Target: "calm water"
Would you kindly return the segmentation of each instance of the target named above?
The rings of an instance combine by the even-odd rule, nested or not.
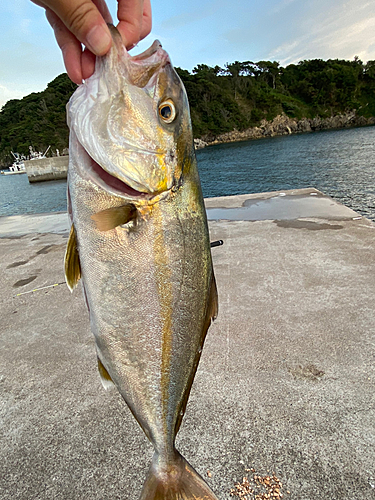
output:
[[[288,136],[215,146],[199,151],[198,159],[204,194],[206,196],[216,196],[273,191],[309,187],[314,187],[367,217],[375,220],[375,127],[329,131]]]
[[[197,152],[198,162],[204,196],[208,197],[314,187],[331,196],[369,218],[375,221],[375,127],[353,129],[305,134],[212,146]],[[66,210],[66,182],[62,181],[28,184],[27,175],[4,176],[0,175],[0,215],[11,215],[29,213],[37,213]]]

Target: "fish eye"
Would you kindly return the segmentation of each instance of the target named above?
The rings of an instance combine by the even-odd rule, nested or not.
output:
[[[168,99],[160,104],[159,107],[159,115],[164,122],[167,123],[172,123],[176,116],[176,110],[174,104],[171,99]]]

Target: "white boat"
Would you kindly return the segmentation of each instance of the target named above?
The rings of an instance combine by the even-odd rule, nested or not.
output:
[[[37,152],[33,150],[32,146],[29,147],[30,154],[28,158],[24,155],[20,155],[19,153],[14,153],[12,150],[11,153],[15,160],[13,164],[9,167],[9,171],[1,171],[1,174],[6,175],[23,174],[27,172],[25,166],[24,161],[29,159],[32,160],[36,160],[46,158],[46,155],[51,146],[48,146],[47,150],[43,153],[41,152]]]
[[[24,162],[27,158],[23,155],[18,154],[20,153],[14,153],[11,151],[15,161],[13,163],[9,168],[9,171],[1,171],[1,174],[6,175],[22,174],[26,173],[25,165]]]

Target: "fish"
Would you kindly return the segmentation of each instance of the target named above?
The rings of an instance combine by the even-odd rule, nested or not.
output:
[[[67,119],[70,130],[70,143],[68,177],[68,209],[71,227],[65,258],[66,281],[71,291],[81,282],[96,347],[98,369],[104,388],[116,387],[154,448],[154,455],[139,498],[143,500],[218,500],[213,491],[176,448],[175,440],[182,421],[208,329],[218,313],[218,295],[213,268],[207,222],[195,155],[188,99],[185,89],[166,52],[157,40],[142,54],[130,56],[117,29],[110,25],[113,42],[109,54],[97,58],[94,74],[78,87],[67,105]]]

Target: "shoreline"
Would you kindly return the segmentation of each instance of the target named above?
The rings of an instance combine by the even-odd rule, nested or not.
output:
[[[317,221],[325,219],[331,219],[336,221],[352,221],[361,220],[370,226],[375,226],[375,222],[313,187],[295,189],[212,197],[205,198],[204,203],[209,223],[216,221],[257,221],[268,220],[272,221],[313,219]],[[0,216],[0,239],[20,239],[31,234],[55,234],[67,238],[71,226],[71,222],[67,211],[59,211],[34,214],[21,214],[9,216]]]
[[[212,138],[205,136],[194,139],[194,143],[196,150],[201,149],[213,145],[250,140],[296,134],[314,132],[325,130],[342,129],[369,126],[375,125],[375,117],[366,118],[362,116],[357,116],[355,111],[337,115],[326,118],[317,117],[313,118],[303,118],[299,120],[291,118],[284,114],[278,115],[272,120],[262,120],[259,126],[249,128],[243,131],[234,130],[224,133]]]

